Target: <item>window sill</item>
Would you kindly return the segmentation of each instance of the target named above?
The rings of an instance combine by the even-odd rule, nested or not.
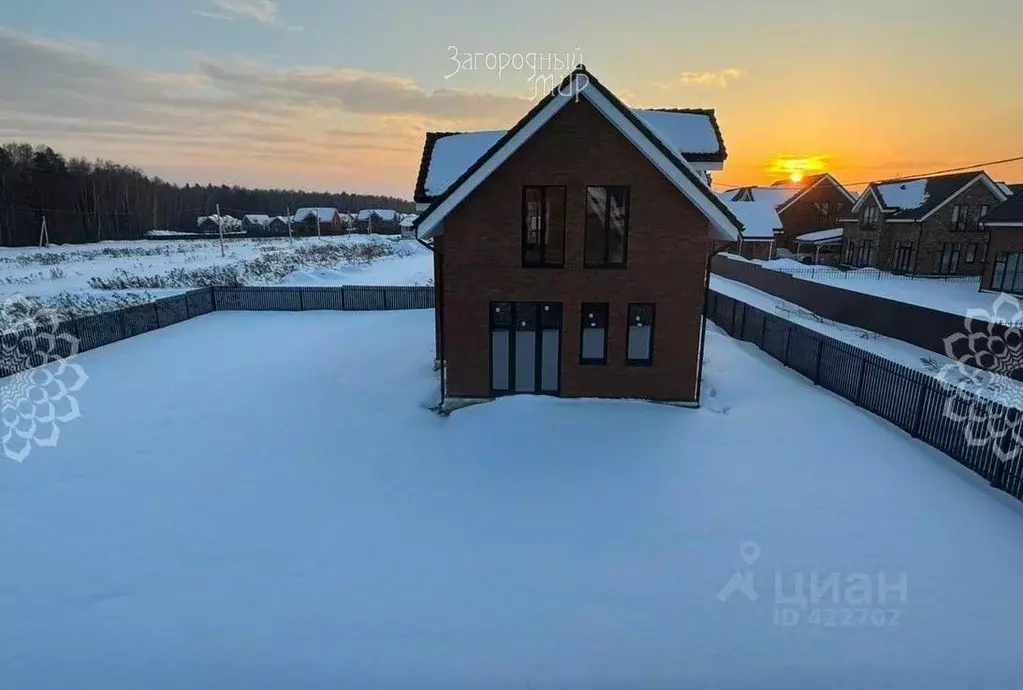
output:
[[[610,264],[592,265],[588,265],[584,264],[583,268],[586,270],[622,270],[627,268],[627,264]]]
[[[626,366],[635,367],[651,367],[653,364],[653,359],[647,360],[626,360],[625,363]]]
[[[564,264],[546,264],[522,263],[521,268],[541,269],[554,270],[560,269],[564,269]]]
[[[579,366],[593,367],[600,366],[607,366],[607,359],[603,360],[579,360]]]

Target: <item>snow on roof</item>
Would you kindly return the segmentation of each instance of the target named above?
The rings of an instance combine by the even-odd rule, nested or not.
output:
[[[743,239],[773,239],[776,230],[780,230],[784,227],[773,204],[761,201],[751,202],[725,202],[725,204],[740,221],[744,227],[742,233]]]
[[[928,200],[927,186],[928,178],[916,180],[877,185],[876,189],[886,208],[894,208],[902,210],[919,208]]]
[[[361,221],[366,221],[370,219],[371,215],[375,215],[379,218],[386,221],[394,220],[397,216],[397,211],[390,209],[364,209],[359,212],[357,218]]]
[[[674,150],[686,153],[717,153],[722,147],[712,120],[708,113],[694,112],[678,112],[654,110],[633,110],[634,114],[650,128],[658,131]]]
[[[503,130],[451,134],[437,138],[431,150],[423,190],[427,196],[434,197],[441,195],[467,170],[507,132]],[[724,150],[711,111],[678,112],[655,110],[632,110],[634,114],[670,149],[683,154],[717,154]]]
[[[1014,195],[1014,190],[1007,184],[1003,182],[995,182],[998,187],[1005,195],[1010,196]]]
[[[424,186],[425,193],[431,196],[437,196],[443,193],[461,174],[467,170],[504,135],[505,130],[472,132],[447,136],[437,140],[434,145]]]
[[[401,220],[400,225],[402,227],[412,227],[417,216],[416,214],[408,214]]]
[[[813,232],[802,235],[796,237],[796,241],[801,243],[818,244],[833,242],[842,239],[843,235],[843,228],[834,228],[836,229],[822,230]]]
[[[267,225],[270,221],[270,216],[265,214],[246,214],[243,218],[244,220],[254,224]]]
[[[322,222],[332,222],[338,213],[335,208],[321,207],[311,207],[307,208],[300,208],[296,210],[294,217],[297,222],[301,222],[305,220],[310,216],[317,218]]]
[[[775,207],[779,207],[802,190],[800,188],[790,187],[781,187],[772,186],[768,187],[753,187],[749,189],[754,202],[766,202]]]

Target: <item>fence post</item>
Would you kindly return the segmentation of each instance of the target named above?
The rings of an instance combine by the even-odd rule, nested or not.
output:
[[[866,368],[869,360],[865,357],[860,360],[861,364],[858,380],[856,397],[855,399],[858,406],[862,399],[862,391]]]
[[[1004,488],[1004,474],[1006,461],[1005,461],[997,457],[992,478],[990,483],[993,488],[1000,490]]]
[[[160,322],[160,314],[158,306],[159,301],[154,301],[152,304],[154,311],[155,318],[156,324],[157,329],[163,328]]]
[[[818,336],[818,345],[816,357],[813,381],[815,385],[819,385],[820,377],[820,367],[822,359],[822,354],[825,344],[824,340]]]
[[[789,364],[790,346],[792,335],[794,328],[792,324],[789,324],[786,333],[786,342],[783,362],[787,367]]]
[[[299,287],[300,307],[300,311],[304,311],[305,310],[304,303],[304,288]]]
[[[920,384],[920,395],[915,409],[911,432],[911,437],[916,438],[920,438],[920,427],[922,423],[922,419],[924,407],[928,391],[930,388],[928,381]]]
[[[347,292],[347,287],[342,285],[341,290],[341,294],[342,310],[347,310],[347,300],[346,296]]]
[[[191,320],[191,315],[187,291],[183,296],[185,302],[186,310],[186,320]]]
[[[211,295],[212,307],[213,311],[219,311],[217,297],[218,289],[217,287],[210,287]]]
[[[383,290],[383,296],[384,310],[388,310],[388,295],[389,289],[385,287]]]
[[[760,338],[757,344],[760,349],[763,350],[766,335],[767,313],[762,311],[762,325],[760,333]]]

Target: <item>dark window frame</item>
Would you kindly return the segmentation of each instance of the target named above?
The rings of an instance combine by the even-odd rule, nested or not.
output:
[[[516,347],[515,333],[519,331],[518,322],[518,310],[521,305],[528,305],[535,308],[536,352],[535,395],[548,395],[561,397],[564,348],[564,304],[560,302],[538,302],[499,300],[489,301],[488,360],[488,373],[490,396],[493,398],[523,394],[516,391],[514,374]],[[556,391],[544,391],[542,384],[542,355],[542,332],[556,329],[561,333],[560,338],[557,367],[558,377]],[[493,371],[492,334],[496,331],[504,331],[509,333],[508,356],[507,389],[498,390],[493,388]],[[498,324],[495,317],[497,305],[508,305],[508,318],[507,323]],[[556,326],[551,326],[549,318],[545,314],[555,316]],[[555,307],[553,314],[543,307]]]
[[[962,243],[954,242],[944,242],[940,244],[940,249],[936,255],[935,270],[935,275],[957,275],[962,257],[963,253],[962,248]]]
[[[972,264],[976,262],[978,253],[978,243],[968,243],[964,256],[964,263],[968,264]]]
[[[892,257],[892,271],[900,273],[908,273],[912,272],[915,264],[915,257],[916,246],[914,242],[910,241],[898,241],[893,244]]]
[[[567,185],[524,185],[522,189],[521,252],[521,267],[536,268],[564,268],[565,264],[567,224]],[[538,231],[542,239],[546,240],[549,232],[544,212],[546,208],[548,196],[548,190],[561,190],[562,201],[561,245],[560,262],[556,263],[547,260],[547,242],[543,241],[538,244],[540,252],[539,260],[527,260],[527,239],[529,231],[528,224],[529,219],[527,201],[528,194],[532,190],[540,190],[541,226]]]
[[[579,360],[579,366],[606,366],[608,362],[608,349],[610,325],[610,303],[598,303],[586,302],[581,304],[580,309]],[[592,358],[585,358],[584,353],[584,334],[587,329],[586,322],[588,318],[587,313],[591,310],[602,312],[603,318],[603,355],[602,359]]]
[[[642,303],[628,303],[626,313],[626,331],[625,354],[625,364],[628,366],[652,366],[654,361],[654,355],[656,327],[656,303],[652,302],[644,302]],[[649,308],[650,318],[649,322],[650,332],[649,353],[646,359],[631,359],[629,356],[629,349],[631,334],[631,330],[634,319],[633,312],[633,308]]]
[[[583,226],[583,266],[587,269],[621,269],[627,267],[629,237],[631,226],[631,217],[632,205],[631,186],[625,185],[598,185],[585,186],[585,200]],[[591,263],[587,256],[587,236],[589,230],[587,220],[589,213],[588,207],[591,189],[605,189],[607,197],[604,212],[604,261],[597,263]],[[610,252],[611,222],[611,196],[614,191],[624,191],[625,206],[624,225],[622,240],[622,259],[620,263],[609,261]]]

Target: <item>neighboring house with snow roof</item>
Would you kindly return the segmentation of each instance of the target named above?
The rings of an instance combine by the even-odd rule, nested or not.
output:
[[[404,214],[399,224],[401,236],[407,238],[415,238],[415,233],[414,224],[418,214]]]
[[[782,222],[783,228],[776,238],[776,247],[795,252],[797,248],[796,237],[813,231],[834,229],[839,226],[838,219],[843,217],[856,201],[856,197],[828,172],[805,176],[798,184],[786,179],[769,186],[757,187],[744,187],[733,191],[731,201],[753,201],[770,203],[775,207]]]
[[[1013,195],[987,213],[981,222],[989,234],[989,245],[981,283],[983,289],[1023,295],[1023,184],[1008,187]]]
[[[225,233],[229,232],[236,233],[240,232],[243,223],[240,219],[227,215],[218,216],[214,214],[207,216],[201,216],[197,218],[197,227],[200,233],[219,234],[221,225]]]
[[[429,201],[414,223],[420,240],[433,244],[437,355],[445,407],[511,394],[641,398],[691,405],[699,402],[705,286],[711,241],[737,242],[742,222],[709,188],[704,172],[679,153],[680,144],[623,103],[580,65],[513,127],[490,143],[486,151],[442,186],[421,185],[416,201]],[[425,144],[420,180],[429,175],[438,140],[430,136]],[[723,161],[723,144],[714,144]]]
[[[398,234],[400,230],[400,216],[398,212],[392,209],[365,209],[360,211],[355,221],[355,227],[358,232],[363,233],[390,234]]]
[[[773,204],[767,201],[730,201],[725,204],[741,222],[743,227],[738,240],[737,252],[747,259],[758,259],[769,260],[775,258],[776,235],[782,231],[782,222]]]
[[[268,232],[275,234],[286,234],[288,230],[289,217],[285,216],[273,216],[269,221],[266,228]]]
[[[296,210],[293,219],[293,233],[300,235],[319,235],[342,234],[346,228],[341,215],[336,208],[324,207],[304,207]]]
[[[270,215],[260,214],[247,214],[242,217],[242,227],[248,232],[264,232],[268,229],[271,219]]]
[[[414,198],[418,211],[425,210],[431,202],[440,196],[467,170],[506,134],[505,130],[473,132],[428,132],[418,174]],[[658,133],[661,139],[677,153],[683,156],[693,169],[703,172],[721,170],[728,155],[713,109],[638,109],[629,111],[638,119]]]
[[[978,275],[982,273],[989,235],[980,222],[988,210],[1006,200],[1007,195],[986,173],[975,171],[925,177],[878,181],[870,184],[852,208],[850,217],[843,219],[844,235],[842,262],[854,266],[870,266],[894,272],[924,275]]]

